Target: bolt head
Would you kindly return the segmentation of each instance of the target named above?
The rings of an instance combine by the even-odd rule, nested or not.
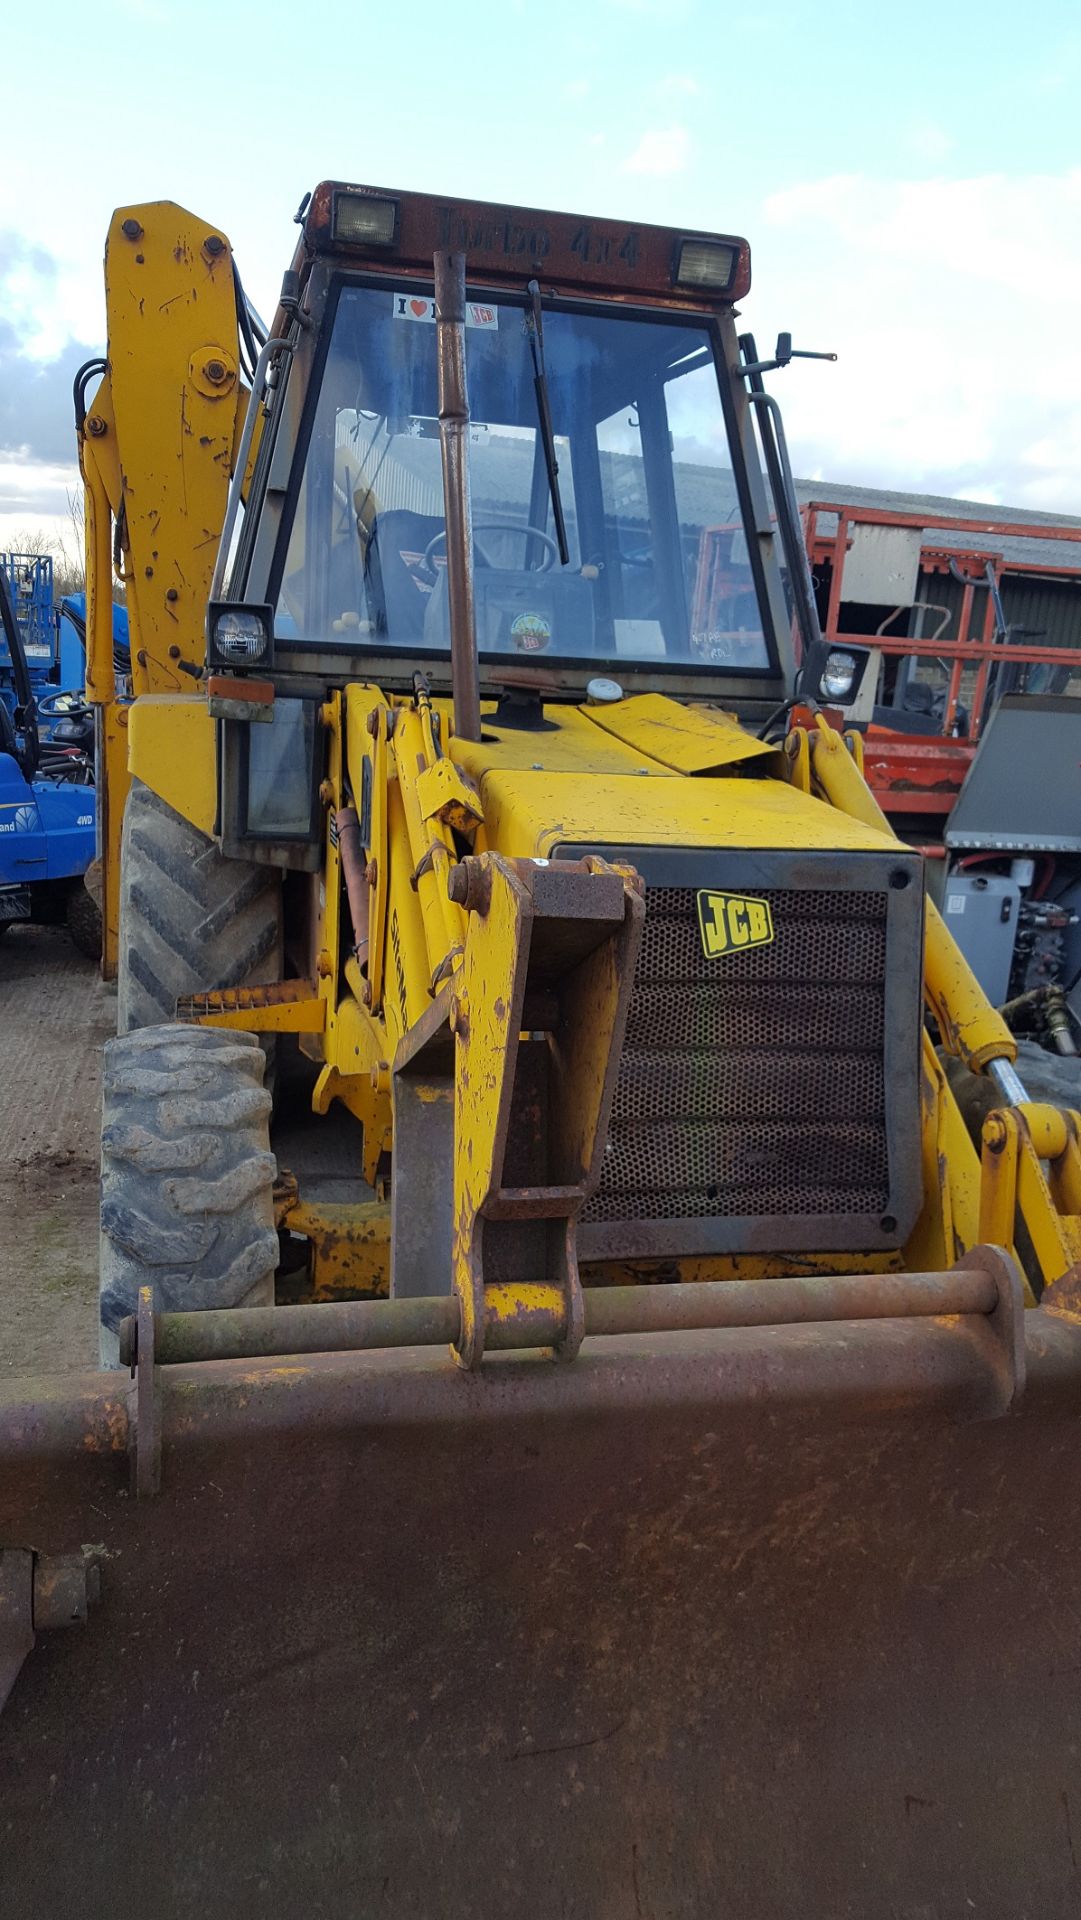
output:
[[[86,421],[86,430],[91,437],[100,437],[107,432],[107,424],[100,416],[90,415]]]
[[[225,242],[218,234],[210,234],[205,241],[205,251],[213,257],[220,256],[225,250]]]
[[[228,370],[224,362],[219,359],[210,359],[204,365],[204,374],[208,381],[216,385],[222,384],[228,378]]]
[[[129,217],[122,222],[121,231],[129,241],[134,242],[142,237],[144,230],[140,223],[135,218]]]

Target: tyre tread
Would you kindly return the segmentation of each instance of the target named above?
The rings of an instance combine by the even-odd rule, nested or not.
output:
[[[203,991],[269,982],[279,978],[281,943],[280,879],[276,868],[223,858],[216,845],[142,782],[132,783],[125,812],[121,866],[123,885],[118,974],[118,1030],[121,1034],[174,1021],[178,998]]]
[[[226,1030],[189,1028],[173,1024],[138,1030],[106,1043],[102,1140],[101,1309],[103,1358],[113,1359],[120,1320],[135,1309],[139,1287],[151,1285],[156,1312],[272,1304],[278,1242],[272,1206],[276,1161],[269,1147],[270,1096],[257,1084],[262,1056],[256,1038]]]

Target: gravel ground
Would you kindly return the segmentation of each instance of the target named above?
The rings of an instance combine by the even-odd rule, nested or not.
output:
[[[87,1369],[97,1365],[98,1146],[102,1043],[115,1029],[115,994],[101,982],[94,964],[77,953],[63,929],[14,926],[0,940],[0,1370],[7,1374]]]
[[[0,939],[0,1372],[10,1375],[97,1368],[99,1146],[102,1044],[115,1033],[116,991],[101,982],[96,966],[78,954],[63,929],[14,926]],[[296,1172],[310,1198],[334,1201],[371,1198],[359,1179],[361,1131],[358,1123],[339,1106],[329,1127],[310,1112],[310,1091],[315,1069],[283,1046],[273,1142],[281,1164]]]

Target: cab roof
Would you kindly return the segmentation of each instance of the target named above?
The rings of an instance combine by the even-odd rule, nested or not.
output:
[[[557,286],[666,299],[680,306],[725,306],[745,296],[750,286],[750,248],[745,238],[568,214],[330,181],[317,186],[304,213],[305,245],[310,252],[343,255],[377,268],[397,267],[431,272],[435,251],[464,252],[469,275],[519,283],[532,277]]]

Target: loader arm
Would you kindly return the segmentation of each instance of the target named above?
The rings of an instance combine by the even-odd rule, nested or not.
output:
[[[87,698],[101,710],[102,754],[100,796],[105,978],[114,976],[117,957],[120,831],[129,781],[127,711],[131,699],[152,696],[194,704],[193,670],[203,666],[206,605],[247,405],[238,328],[238,298],[231,247],[220,230],[170,202],[159,202],[118,209],[109,227],[105,276],[109,361],[89,405],[80,398],[77,425],[84,498],[87,611]],[[118,692],[113,658],[112,585],[114,574],[125,586],[131,638],[130,686]],[[188,791],[180,756],[165,784],[179,797]]]

